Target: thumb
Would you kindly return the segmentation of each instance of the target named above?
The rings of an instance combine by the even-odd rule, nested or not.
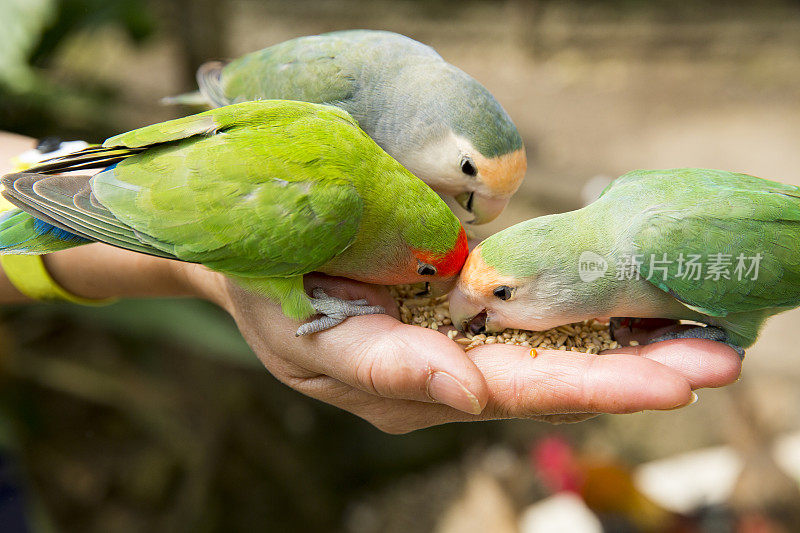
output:
[[[297,321],[285,317],[275,303],[231,285],[231,312],[247,341],[270,371],[285,382],[298,378],[327,390],[304,390],[305,393],[332,403],[337,403],[331,394],[340,394],[341,387],[328,387],[330,380],[313,378],[327,376],[351,387],[380,397],[441,403],[471,414],[479,414],[488,401],[488,387],[481,372],[456,343],[437,331],[403,324],[393,317],[383,314],[350,317],[337,326],[308,336],[296,337]],[[352,281],[315,275],[306,277],[307,286],[320,286],[333,296],[350,299],[367,299],[371,305],[383,305],[389,313],[398,311],[386,288]]]

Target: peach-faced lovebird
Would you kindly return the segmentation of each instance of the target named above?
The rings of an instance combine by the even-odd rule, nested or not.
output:
[[[330,298],[318,290],[309,298],[303,289],[303,275],[312,271],[382,284],[453,280],[468,255],[464,229],[440,197],[377,146],[345,111],[331,106],[289,101],[263,101],[237,104],[131,131],[108,139],[102,145],[36,165],[27,172],[3,177],[4,196],[19,208],[0,218],[0,252],[40,254],[94,241],[149,254],[201,264],[225,274],[244,287],[279,301],[286,316],[302,320],[318,312],[322,317],[300,327],[298,335],[333,327],[348,316],[384,312],[380,307]],[[89,168],[104,169],[92,177],[48,174]]]
[[[473,223],[489,222],[500,213],[523,179],[527,164],[522,139],[507,113],[487,89],[466,73],[445,61],[434,49],[402,35],[385,31],[351,30],[297,38],[251,53],[227,63],[215,62],[202,65],[197,76],[201,93],[210,104],[218,106],[249,100],[278,98],[336,105],[349,112],[375,141],[394,158],[438,192],[452,196],[475,217]]]
[[[729,171],[690,169],[632,171],[613,182],[596,202],[576,211],[540,217],[517,224],[486,239],[470,255],[450,301],[453,323],[463,329],[497,331],[508,327],[541,330],[598,316],[685,319],[709,325],[663,336],[654,340],[698,337],[725,342],[741,350],[753,344],[764,321],[771,315],[800,305],[800,188]]]

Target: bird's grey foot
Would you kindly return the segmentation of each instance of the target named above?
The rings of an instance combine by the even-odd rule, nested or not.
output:
[[[296,336],[304,335],[319,332],[333,327],[339,324],[348,317],[373,314],[382,314],[386,312],[382,306],[369,306],[367,299],[347,300],[329,296],[321,288],[314,288],[312,294],[311,303],[316,312],[322,316],[300,326],[296,332]]]
[[[694,338],[710,340],[724,343],[733,349],[739,354],[740,358],[744,358],[745,350],[741,347],[731,342],[726,332],[719,328],[711,326],[704,327],[701,326],[690,329],[668,333],[655,338],[649,342],[652,343],[669,340]]]

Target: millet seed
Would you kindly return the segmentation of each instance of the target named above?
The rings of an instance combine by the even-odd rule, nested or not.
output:
[[[612,340],[608,324],[595,320],[589,320],[581,322],[559,326],[550,330],[537,332],[515,329],[511,329],[492,335],[481,334],[473,335],[467,333],[465,337],[460,337],[455,330],[448,330],[447,335],[467,351],[484,344],[504,344],[521,346],[534,349],[532,355],[536,348],[564,350],[594,354],[604,350],[620,347],[619,343]],[[401,322],[436,330],[451,325],[447,295],[437,297],[427,296],[422,293],[424,289],[423,285],[401,285],[389,287],[391,294],[398,303]]]

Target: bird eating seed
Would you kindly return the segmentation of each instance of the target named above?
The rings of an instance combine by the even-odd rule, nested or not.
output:
[[[484,344],[503,344],[520,346],[530,348],[531,357],[537,357],[537,348],[546,349],[555,349],[594,354],[604,350],[620,347],[619,343],[612,339],[608,323],[592,320],[587,320],[582,322],[559,326],[550,330],[537,332],[515,329],[510,329],[491,335],[480,333],[474,334],[468,331],[465,337],[460,337],[454,329],[447,330],[447,336],[467,351]],[[420,285],[399,285],[389,287],[390,292],[398,304],[401,321],[406,324],[415,325],[435,330],[452,326],[447,295],[437,297],[420,295]]]

